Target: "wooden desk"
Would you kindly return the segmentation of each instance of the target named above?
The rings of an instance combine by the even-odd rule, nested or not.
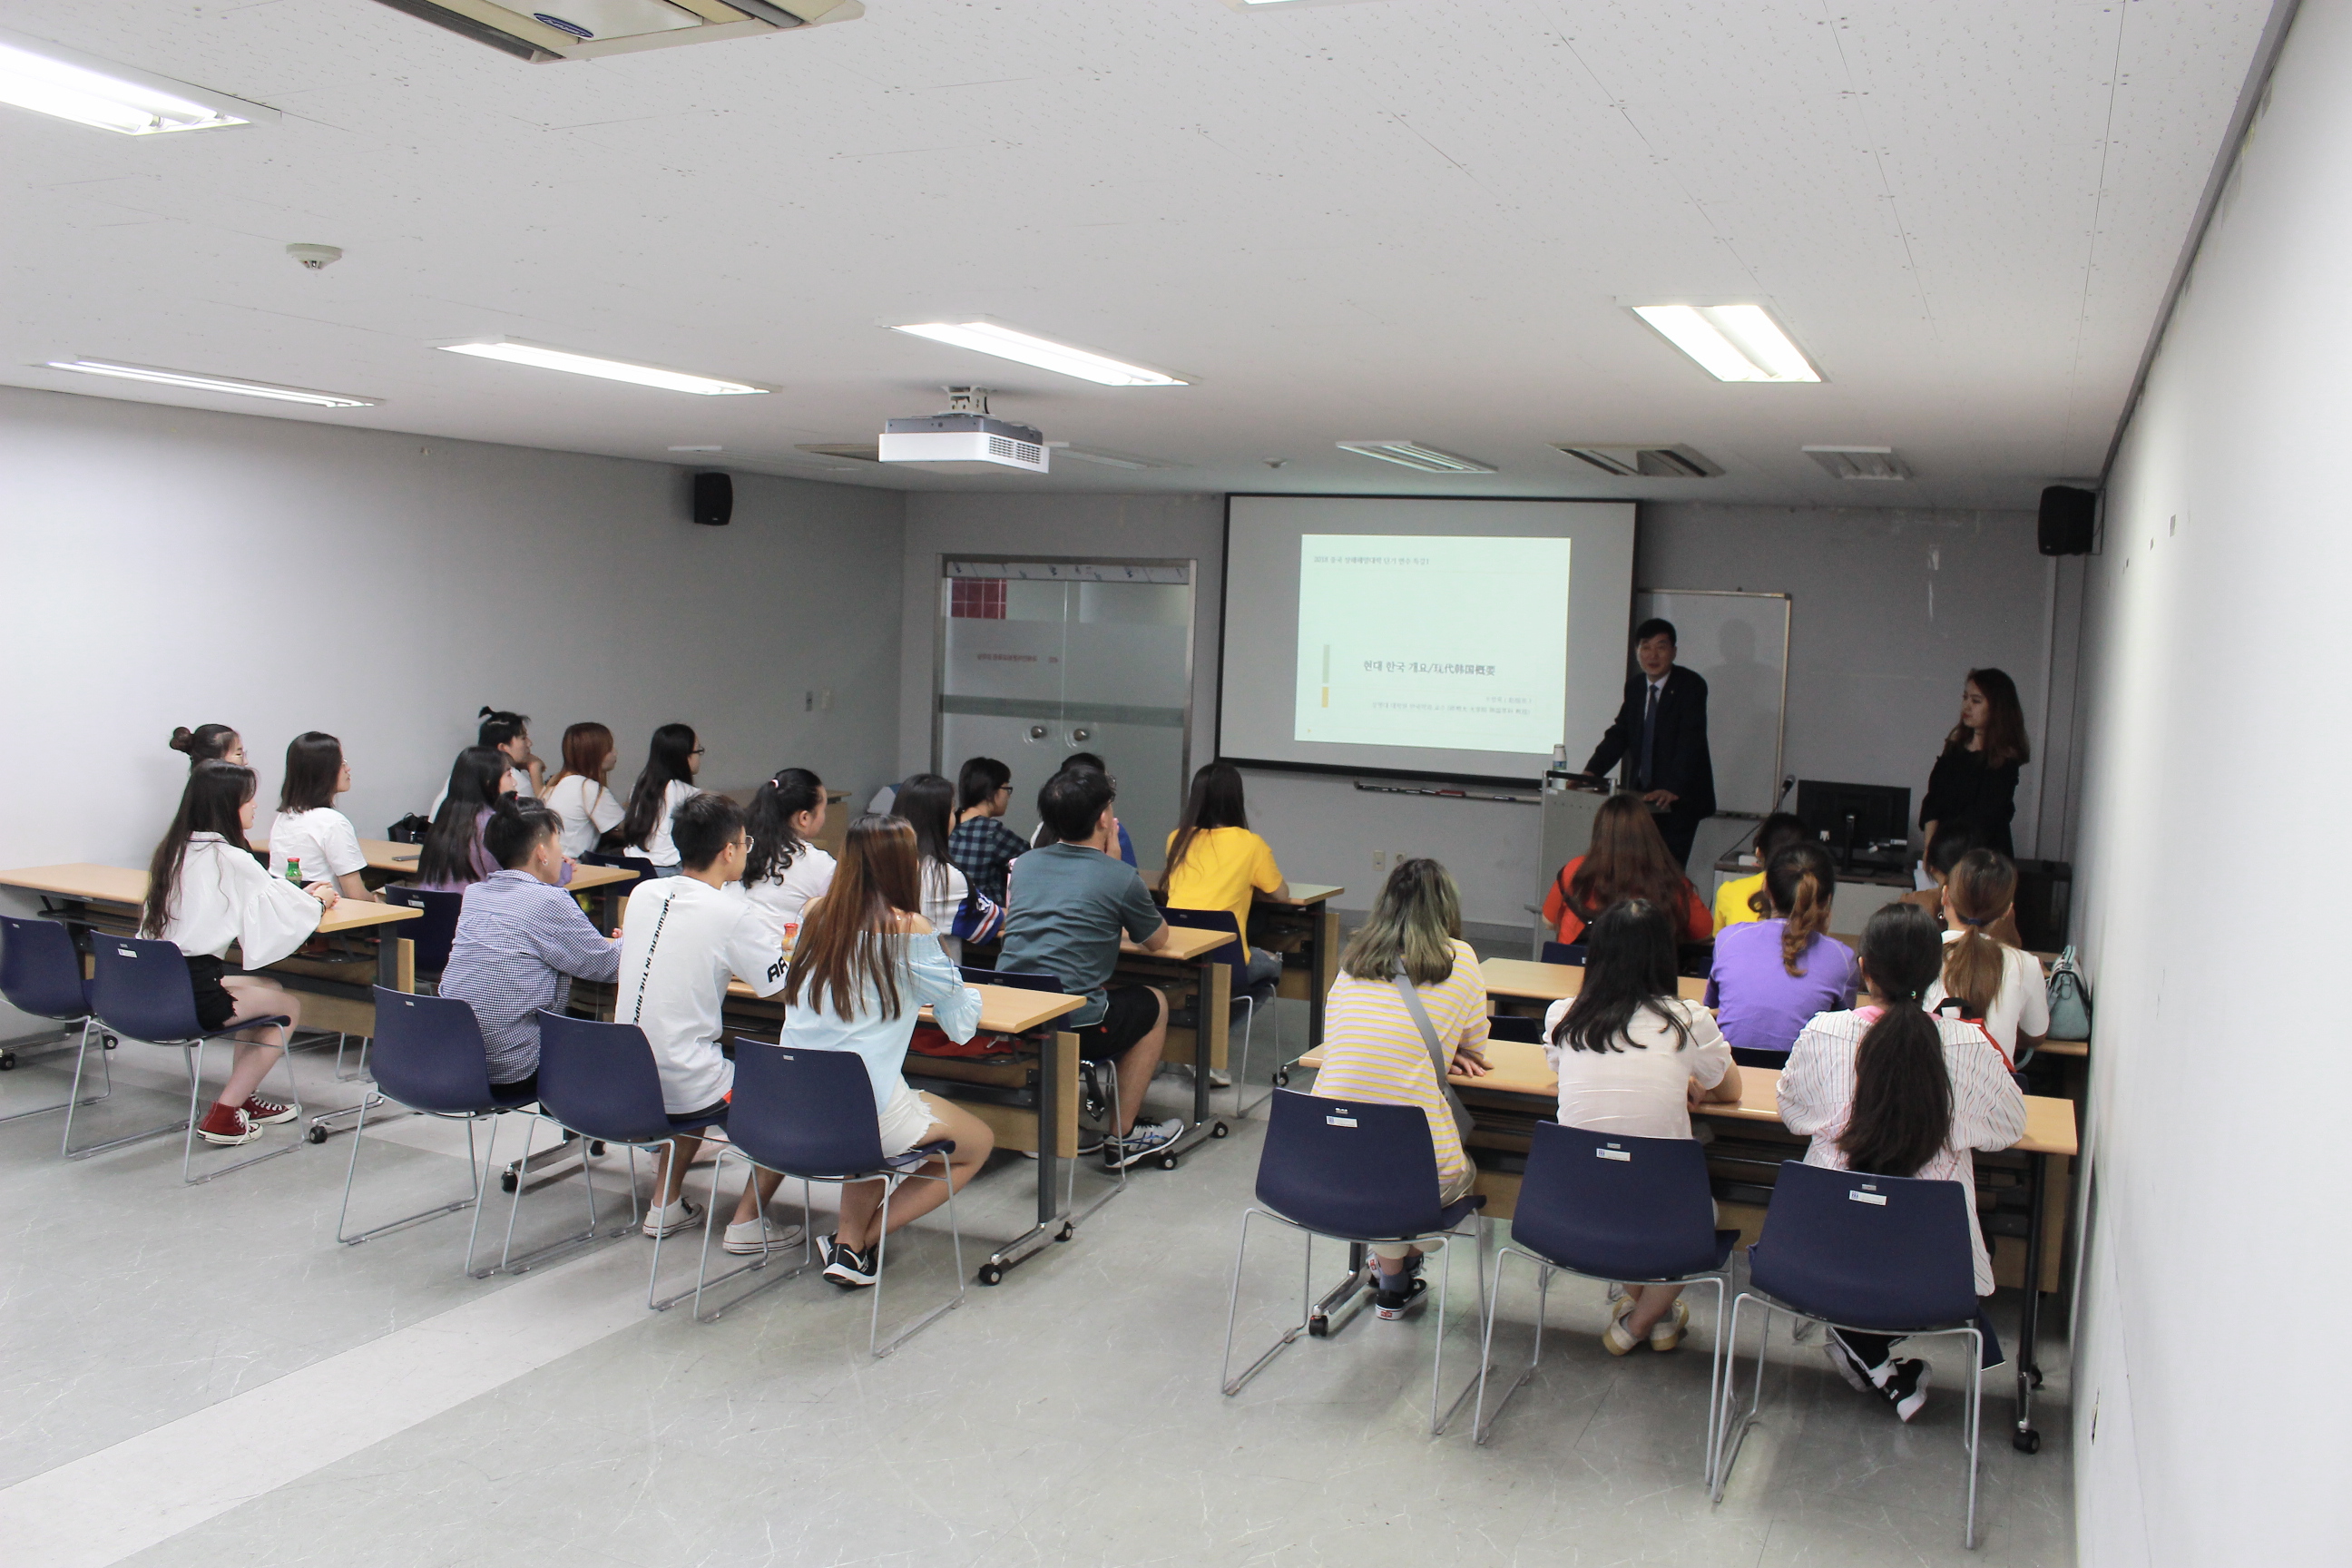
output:
[[[2090,1048],[2089,1042],[2085,1040],[2062,1040],[2045,1039],[2038,1048],[2038,1052],[2063,1058],[2087,1058]]]
[[[1479,961],[1490,996],[1540,1005],[1525,1010],[1539,1014],[1553,1002],[1574,996],[1580,990],[1584,972],[1581,967],[1495,957]],[[1678,994],[1683,1000],[1704,1002],[1707,982],[1702,978],[1685,976],[1678,979]]]
[[[1203,1140],[1226,1135],[1226,1125],[1213,1117],[1211,1071],[1228,1068],[1232,966],[1221,959],[1205,956],[1231,945],[1232,938],[1224,932],[1189,927],[1167,926],[1167,944],[1151,952],[1123,940],[1113,982],[1144,983],[1166,990],[1171,981],[1193,986],[1196,1026],[1187,1029],[1170,1024],[1163,1058],[1166,1062],[1193,1067],[1194,1100],[1190,1123],[1183,1133],[1153,1159],[1162,1169],[1174,1170],[1185,1152]]]
[[[1308,1007],[1308,1047],[1321,1044],[1324,1032],[1326,1002],[1335,977],[1340,944],[1339,911],[1329,907],[1329,900],[1346,890],[1341,886],[1292,882],[1287,900],[1273,900],[1259,894],[1254,901],[1252,930],[1269,937],[1283,937],[1294,932],[1305,936],[1304,945],[1297,950],[1307,960],[1302,969],[1286,964],[1277,987],[1277,996],[1307,1001]],[[1252,947],[1260,944],[1254,935]]]

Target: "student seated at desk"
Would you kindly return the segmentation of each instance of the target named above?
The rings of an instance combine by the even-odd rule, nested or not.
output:
[[[692,782],[700,766],[703,751],[692,728],[680,722],[660,725],[652,735],[647,761],[635,783],[621,826],[602,836],[599,847],[606,852],[644,858],[652,864],[659,877],[678,876],[682,858],[672,838],[672,819],[684,802],[701,793]]]
[[[1082,1058],[1117,1061],[1119,1098],[1102,1151],[1106,1165],[1116,1170],[1138,1163],[1179,1137],[1184,1125],[1179,1118],[1141,1124],[1136,1120],[1164,1049],[1168,1008],[1164,993],[1140,984],[1108,986],[1118,959],[1122,931],[1148,953],[1168,945],[1167,926],[1135,869],[1114,858],[1118,838],[1113,783],[1098,770],[1078,766],[1056,774],[1040,789],[1038,809],[1055,841],[1022,856],[1012,866],[1003,940],[996,966],[1002,972],[1047,974],[1087,1004],[1068,1016],[1065,1026],[1077,1034]]]
[[[959,807],[950,840],[950,858],[964,875],[972,890],[1000,905],[1005,901],[1007,878],[1011,862],[1031,847],[1001,822],[1012,798],[1012,771],[1003,763],[992,758],[976,757],[966,761],[960,772],[957,792]]]
[[[499,752],[508,774],[502,789],[521,798],[538,798],[543,792],[543,763],[531,752],[527,715],[484,707],[479,710],[477,745]],[[448,793],[445,790],[428,808],[427,816],[437,816]]]
[[[491,816],[484,829],[485,847],[501,869],[466,889],[459,921],[436,991],[469,1004],[481,1031],[492,1085],[534,1086],[541,1050],[537,1009],[565,1010],[573,978],[609,983],[618,973],[617,942],[600,933],[560,884],[566,862],[561,845],[562,818],[543,803],[528,801]]]
[[[599,837],[619,826],[625,813],[621,800],[609,790],[609,775],[618,758],[610,728],[601,723],[587,721],[568,726],[562,742],[562,769],[545,785],[544,803],[558,814],[562,823],[561,846],[563,856],[575,858],[595,848]]]
[[[1070,753],[1062,763],[1061,772],[1084,767],[1103,773],[1116,788],[1117,779],[1108,773],[1107,765],[1099,756],[1091,752],[1078,752]],[[1139,865],[1129,835],[1123,823],[1118,826],[1115,853],[1118,858],[1131,868]],[[1058,841],[1058,837],[1050,824],[1042,820],[1032,839],[1032,847],[1042,847]]]
[[[1946,879],[1942,891],[1946,925],[1941,972],[1926,994],[1930,1011],[1956,1011],[1962,1019],[1979,1020],[2012,1067],[2021,1052],[2038,1047],[2049,1030],[2046,983],[2034,955],[1997,941],[1990,932],[1996,923],[2011,915],[2018,878],[2014,863],[1996,850],[1977,847],[1961,858]]]
[[[740,880],[749,854],[743,808],[722,795],[697,793],[680,805],[672,830],[682,869],[676,877],[641,881],[629,892],[615,988],[614,1020],[637,1025],[653,1048],[667,1110],[675,1125],[723,1121],[734,1068],[721,1048],[723,1006],[730,979],[740,977],[758,996],[772,995],[785,985],[786,967],[778,933],[765,915],[730,886]],[[666,1143],[656,1174],[656,1196],[641,1228],[646,1236],[667,1237],[700,1220],[702,1212],[683,1196],[684,1176],[702,1140],[689,1131]],[[800,1240],[799,1226],[770,1237],[781,1245]]]
[[[1542,907],[1545,920],[1556,928],[1556,940],[1563,943],[1578,943],[1586,926],[1608,907],[1624,899],[1642,898],[1673,912],[1680,942],[1696,943],[1710,941],[1714,928],[1706,907],[1676,862],[1640,795],[1618,793],[1603,803],[1595,818],[1587,853],[1567,862],[1554,879]]]
[[[1766,919],[1761,901],[1768,868],[1775,855],[1787,846],[1811,840],[1803,822],[1793,815],[1776,812],[1766,816],[1756,833],[1753,848],[1753,863],[1759,868],[1753,874],[1725,882],[1717,891],[1713,910],[1713,927],[1718,934],[1731,925]]]
[[[1858,982],[1855,956],[1846,944],[1825,934],[1837,885],[1833,861],[1818,844],[1800,839],[1777,851],[1766,869],[1763,896],[1769,917],[1724,929],[1717,937],[1706,999],[1738,1062],[1777,1068],[1807,1022],[1818,1013],[1852,1007]]]
[[[1443,1204],[1455,1202],[1469,1191],[1475,1178],[1435,1062],[1442,1053],[1451,1073],[1477,1077],[1487,1069],[1481,1047],[1489,1032],[1487,991],[1475,952],[1461,937],[1457,885],[1440,862],[1414,858],[1395,866],[1345,950],[1326,1005],[1323,1062],[1313,1089],[1318,1097],[1421,1107],[1427,1116]],[[1427,1286],[1419,1277],[1420,1247],[1383,1243],[1370,1249],[1377,1261],[1375,1310],[1381,1320],[1402,1320]],[[1409,989],[1434,1035],[1433,1046],[1405,994]]]
[[[824,785],[812,771],[797,768],[779,769],[756,793],[747,814],[751,847],[743,873],[743,886],[751,902],[766,911],[778,931],[787,935],[803,921],[805,905],[824,894],[836,872],[835,857],[809,841],[823,828],[828,810]]]
[[[1943,930],[1951,930],[1946,912],[1944,889],[1955,868],[1970,851],[1985,847],[1974,828],[1960,825],[1941,831],[1922,857],[1922,870],[1931,886],[1902,895],[1901,900],[1927,910]],[[2003,911],[1998,919],[1982,928],[1987,935],[2005,946],[2021,950],[2025,946],[2016,926],[2013,910]]]
[[[438,809],[420,847],[415,886],[430,891],[458,891],[496,873],[500,868],[482,843],[482,827],[501,802],[513,798],[504,789],[509,778],[505,757],[492,748],[476,746],[462,752],[454,764]]]
[[[910,823],[916,836],[923,892],[922,913],[930,923],[950,962],[961,963],[963,940],[987,942],[995,939],[1003,925],[1003,911],[993,901],[974,894],[965,876],[950,860],[951,817],[955,791],[943,776],[926,773],[908,776],[897,789],[890,815]]]
[[[1821,1014],[1801,1034],[1777,1084],[1779,1110],[1789,1131],[1811,1138],[1806,1163],[1899,1177],[1957,1181],[1966,1195],[1976,1290],[1990,1296],[1995,1281],[1977,1217],[1972,1150],[2005,1150],[2019,1142],[2026,1123],[2024,1100],[2000,1054],[1977,1025],[1927,1014],[1923,1004],[1938,973],[1943,951],[1926,911],[1897,902],[1876,910],[1864,929],[1860,961],[1868,1002],[1857,1010]],[[1924,1361],[1892,1358],[1897,1339],[1831,1330],[1824,1348],[1834,1368],[1859,1392],[1875,1391],[1907,1423],[1924,1404],[1928,1371]]]
[[[191,765],[205,761],[225,761],[239,766],[247,766],[247,761],[241,736],[233,727],[216,723],[206,723],[191,730],[185,726],[176,727],[168,740],[170,747],[187,755]]]
[[[1266,841],[1248,828],[1242,775],[1232,763],[1219,760],[1196,771],[1177,829],[1168,839],[1162,884],[1171,908],[1229,912],[1245,935],[1254,892],[1286,900],[1289,889]],[[1261,1008],[1273,1001],[1282,972],[1282,955],[1266,950],[1252,952],[1244,942],[1248,966],[1237,988]]]
[[[175,943],[186,961],[201,1027],[215,1030],[239,1016],[285,1016],[289,1025],[239,1031],[230,1077],[196,1131],[207,1142],[236,1146],[261,1137],[262,1125],[293,1121],[296,1110],[253,1093],[289,1041],[301,1012],[295,994],[259,974],[225,973],[225,953],[236,942],[247,970],[264,968],[295,952],[339,898],[333,885],[322,879],[299,889],[264,869],[247,847],[255,816],[257,780],[251,770],[228,762],[199,761],[192,769],[176,814],[154,852],[138,934]]]
[[[1656,904],[1638,899],[1622,901],[1604,910],[1590,929],[1587,964],[1578,995],[1553,1003],[1546,1016],[1546,1056],[1559,1077],[1558,1120],[1562,1126],[1642,1138],[1692,1138],[1689,1107],[1699,1102],[1737,1102],[1741,1091],[1739,1070],[1712,1016],[1703,1006],[1679,998],[1675,922]],[[1677,1349],[1690,1316],[1678,1287],[1627,1284],[1612,1305],[1602,1343],[1612,1355],[1624,1355],[1643,1342],[1661,1353]]]
[[[361,876],[367,863],[352,822],[332,805],[335,798],[352,788],[351,772],[336,737],[312,731],[298,736],[289,744],[280,799],[268,839],[271,874],[302,884],[317,881],[332,883],[342,897],[363,901],[378,901]],[[289,868],[299,868],[299,876],[289,876]]]
[[[924,899],[915,833],[905,819],[867,814],[852,822],[831,889],[809,907],[783,989],[785,1011],[779,1044],[782,1048],[851,1051],[862,1058],[871,1080],[884,1155],[898,1155],[926,1142],[953,1140],[941,1172],[959,1192],[979,1173],[993,1147],[992,1131],[969,1110],[909,1089],[901,1073],[919,1007],[930,1005],[938,1026],[953,1041],[968,1041],[977,1030],[982,998],[966,984],[919,908]],[[851,1289],[873,1285],[878,1274],[879,1211],[886,1184],[877,1179],[843,1187],[838,1231],[819,1240],[826,1279]],[[782,1177],[761,1170],[728,1229],[727,1250],[751,1254],[761,1250],[760,1214]],[[893,1232],[944,1203],[950,1189],[935,1182],[909,1182],[892,1197],[888,1229]]]

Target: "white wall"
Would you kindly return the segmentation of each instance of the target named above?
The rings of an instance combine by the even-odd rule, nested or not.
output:
[[[2039,728],[2052,605],[2065,582],[2035,550],[2030,512],[1793,509],[1675,504],[1640,508],[1635,576],[1642,586],[1784,591],[1794,595],[1788,767],[1808,777],[1908,784],[1916,794],[1957,712],[1961,677],[1971,664],[1999,664],[2018,679],[2032,724]],[[929,766],[936,584],[941,554],[994,551],[1112,558],[1191,556],[1202,563],[1196,604],[1193,765],[1213,755],[1223,510],[1221,497],[909,495],[904,640],[901,653],[900,765]],[[1348,886],[1341,907],[1364,908],[1376,879],[1372,853],[1431,855],[1452,868],[1463,888],[1465,917],[1483,925],[1525,929],[1524,905],[1541,895],[1538,812],[1529,806],[1359,793],[1349,777],[1253,771],[1249,782],[1253,824],[1266,833],[1293,879]],[[2033,853],[2038,781],[2031,769],[2021,793],[2020,852]]]
[[[219,721],[240,728],[261,776],[266,824],[291,735],[314,727],[341,737],[355,779],[343,807],[365,835],[430,802],[485,702],[530,713],[538,751],[553,763],[563,726],[588,718],[610,724],[633,777],[653,725],[676,719],[695,725],[708,747],[705,779],[722,786],[753,782],[785,763],[813,765],[830,782],[862,791],[892,773],[897,721],[901,500],[887,491],[739,475],[733,525],[702,529],[685,520],[682,472],[668,467],[0,387],[0,597],[10,653],[5,707],[16,763],[0,821],[0,866],[88,861],[142,866],[174,805],[186,765],[164,742],[173,725]],[[830,711],[803,711],[810,688],[833,689]]]
[[[2085,1565],[2342,1563],[2352,1537],[2351,1449],[2340,1396],[2352,1384],[2352,1342],[2331,1316],[2352,1283],[2342,1237],[2340,1121],[2327,1100],[2345,1075],[2347,1034],[2334,981],[2342,963],[2342,920],[2322,864],[2352,745],[2342,672],[2352,521],[2340,463],[2352,417],[2341,353],[2352,328],[2344,269],[2352,235],[2352,5],[2306,0],[2110,478],[2103,554],[2093,561],[2084,644],[2086,732],[2078,922],[2097,998],[2088,1127],[2096,1208],[2080,1288],[2074,1409],[2080,1559]]]

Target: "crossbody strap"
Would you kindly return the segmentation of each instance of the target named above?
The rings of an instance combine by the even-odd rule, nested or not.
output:
[[[1449,1082],[1449,1057],[1423,1003],[1401,960],[1392,980],[1421,1035],[1431,1059],[1436,1084],[1449,1109],[1458,1133],[1466,1137],[1472,1124],[1471,1118]]]

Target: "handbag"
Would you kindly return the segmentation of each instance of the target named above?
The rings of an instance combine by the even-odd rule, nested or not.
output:
[[[431,826],[430,819],[412,812],[386,828],[386,837],[390,841],[407,844],[421,844]]]
[[[2064,948],[2054,964],[2047,989],[2050,1039],[2088,1040],[2091,1030],[2091,1006],[2086,984],[2076,963],[2076,948],[2071,944]]]
[[[1438,1086],[1451,1114],[1458,1136],[1466,1140],[1473,1127],[1473,1119],[1448,1080],[1449,1058],[1421,1000],[1401,961],[1392,979],[1429,1051]]]

